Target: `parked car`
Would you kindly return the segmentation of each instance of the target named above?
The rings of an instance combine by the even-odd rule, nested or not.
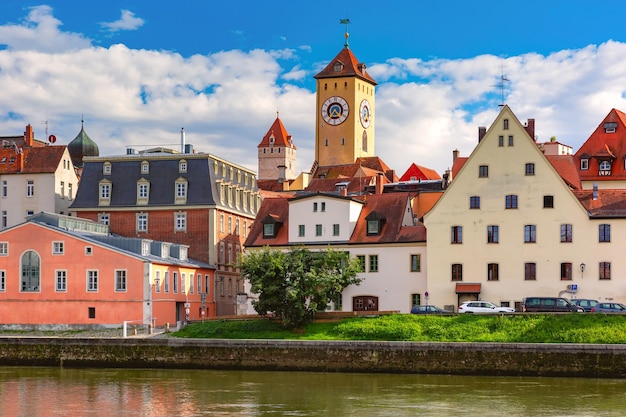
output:
[[[593,307],[597,304],[598,304],[598,300],[588,299],[572,299],[571,302],[573,304],[583,308],[585,312],[591,312]]]
[[[626,305],[619,303],[608,302],[603,303],[598,303],[592,308],[591,312],[606,313],[626,313]]]
[[[583,308],[571,303],[569,300],[559,297],[525,297],[522,302],[524,312],[584,312]]]
[[[511,307],[500,307],[490,302],[486,301],[466,301],[461,304],[458,308],[458,313],[468,313],[489,314],[493,314],[510,313],[515,312],[515,309]]]
[[[411,314],[440,314],[449,313],[444,310],[436,306],[432,305],[414,305],[411,310]]]

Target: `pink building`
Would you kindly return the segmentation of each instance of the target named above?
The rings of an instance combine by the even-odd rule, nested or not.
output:
[[[108,226],[82,219],[42,212],[13,227],[0,231],[0,325],[52,328],[59,327],[120,327],[124,321],[135,324],[163,326],[167,323],[173,326],[186,320],[196,320],[215,315],[215,305],[207,295],[210,290],[215,267],[187,258],[187,246],[138,238],[127,238],[109,235]]]

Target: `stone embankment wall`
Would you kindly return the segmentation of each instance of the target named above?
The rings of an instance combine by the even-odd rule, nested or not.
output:
[[[159,368],[300,371],[394,373],[552,376],[600,377],[626,378],[626,345],[533,344],[460,343],[376,342],[248,340],[153,338],[76,338],[41,337],[0,337],[0,365],[129,368]]]

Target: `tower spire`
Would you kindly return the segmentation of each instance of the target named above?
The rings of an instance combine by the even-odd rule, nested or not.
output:
[[[345,48],[349,48],[349,44],[348,40],[349,36],[348,29],[348,25],[350,24],[350,20],[347,18],[343,19],[340,19],[340,24],[345,24],[346,26],[345,34],[344,35],[345,39],[344,46]]]

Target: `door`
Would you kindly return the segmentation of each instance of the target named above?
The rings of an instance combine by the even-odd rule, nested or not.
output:
[[[374,296],[360,296],[356,297],[353,297],[353,311],[378,311],[378,297]]]

